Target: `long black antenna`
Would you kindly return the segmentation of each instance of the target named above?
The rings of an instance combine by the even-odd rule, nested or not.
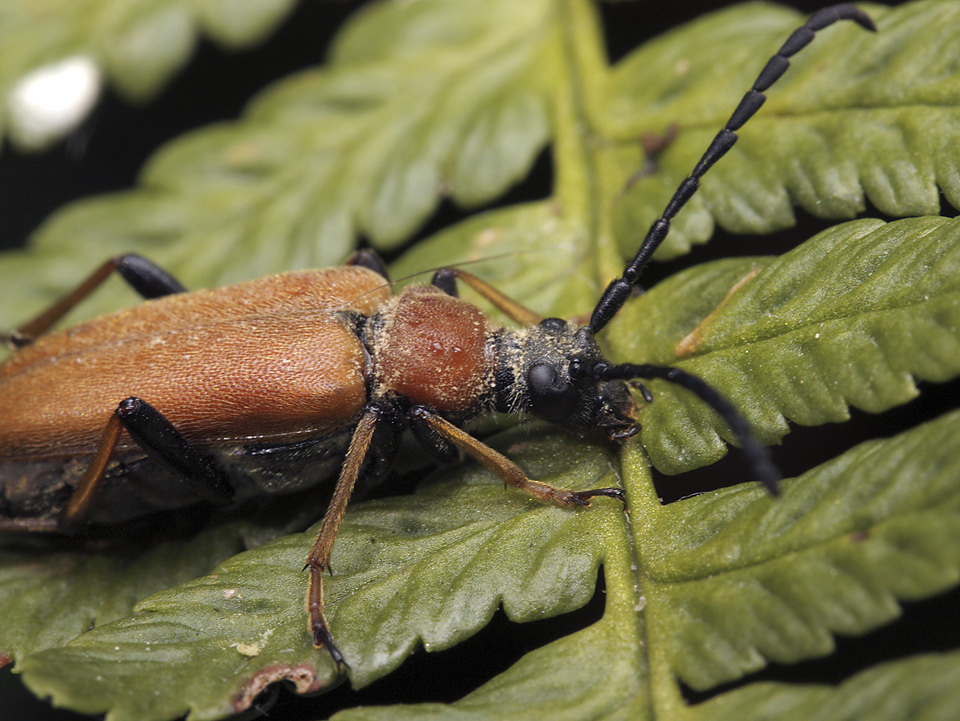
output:
[[[626,364],[612,365],[600,364],[595,368],[594,375],[599,380],[661,379],[681,386],[691,391],[717,412],[732,430],[752,471],[753,476],[767,488],[773,496],[779,495],[779,482],[781,475],[771,459],[768,449],[760,444],[753,435],[749,423],[739,413],[736,408],[715,389],[700,378],[678,368],[645,364]]]
[[[766,100],[765,91],[782,76],[789,66],[789,59],[813,40],[816,32],[840,20],[852,20],[867,30],[876,31],[876,26],[870,17],[851,4],[841,4],[819,10],[811,16],[803,26],[794,31],[780,49],[768,62],[757,78],[751,90],[747,92],[723,129],[717,134],[689,177],[682,182],[660,218],[651,226],[631,263],[625,267],[622,276],[609,284],[595,308],[588,327],[595,333],[599,332],[619,311],[627,300],[643,269],[669,232],[671,221],[698,189],[700,180],[711,167],[732,148],[738,138],[736,132],[756,113]]]

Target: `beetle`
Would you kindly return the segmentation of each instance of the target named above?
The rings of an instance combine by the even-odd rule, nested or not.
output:
[[[731,428],[759,480],[776,495],[778,472],[736,409],[703,380],[675,367],[608,362],[595,339],[635,292],[641,272],[668,233],[671,221],[697,190],[701,177],[737,142],[736,132],[764,104],[766,91],[789,67],[789,58],[809,43],[818,30],[845,19],[875,31],[871,18],[850,4],[818,10],[774,55],[643,240],[634,258],[604,291],[585,326],[537,315],[462,268],[440,268],[428,285],[412,285],[394,296],[383,263],[370,252],[358,252],[343,267],[283,274],[213,290],[188,292],[176,279],[146,259],[130,254],[107,261],[59,303],[4,337],[15,352],[0,369],[0,530],[75,532],[88,523],[107,525],[205,500],[229,505],[260,494],[289,492],[316,484],[341,468],[333,496],[307,561],[309,630],[316,647],[325,647],[339,668],[347,665],[333,638],[323,610],[323,579],[344,512],[358,479],[380,477],[391,465],[401,433],[408,429],[440,461],[466,453],[514,487],[542,501],[568,507],[587,506],[598,495],[627,501],[619,487],[571,491],[530,479],[515,463],[470,435],[462,426],[479,414],[491,411],[532,414],[579,434],[600,428],[613,441],[621,441],[639,430],[630,387],[640,380],[658,378],[685,387],[714,409]],[[145,303],[58,332],[47,331],[115,271],[145,299]],[[458,283],[465,283],[522,327],[509,330],[493,325],[477,307],[458,298]],[[67,386],[73,395],[63,400],[56,390]]]

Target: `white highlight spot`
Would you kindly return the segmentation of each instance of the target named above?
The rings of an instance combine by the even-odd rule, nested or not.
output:
[[[84,56],[74,56],[36,69],[22,78],[13,88],[8,97],[8,105],[11,123],[19,143],[27,147],[41,147],[55,141],[75,128],[88,114],[98,98],[102,84],[101,71],[91,58]]]

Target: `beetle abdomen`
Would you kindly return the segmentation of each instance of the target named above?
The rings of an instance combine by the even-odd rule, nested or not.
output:
[[[335,475],[350,437],[349,430],[342,430],[324,438],[284,445],[274,443],[219,445],[204,449],[224,470],[237,502],[260,496],[290,493],[306,489]],[[92,523],[105,525],[121,523],[156,512],[190,505],[206,499],[195,488],[182,480],[176,473],[135,450],[112,459],[105,473],[102,487],[88,519]],[[41,519],[55,522],[92,459],[90,455],[78,457],[34,459],[23,461],[0,461],[0,530],[5,530],[5,520]]]

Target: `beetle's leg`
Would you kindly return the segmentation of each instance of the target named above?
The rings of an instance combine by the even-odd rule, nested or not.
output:
[[[351,440],[334,493],[316,539],[308,555],[304,568],[310,570],[307,606],[311,634],[315,647],[326,647],[337,667],[348,666],[343,655],[336,646],[323,611],[323,571],[330,571],[330,560],[334,543],[345,511],[371,443],[381,411],[376,407],[370,406],[360,421]]]
[[[390,278],[388,270],[383,260],[375,251],[368,249],[362,249],[355,252],[348,257],[344,264],[350,266],[359,266],[364,267],[377,273],[385,279],[389,281]]]
[[[589,499],[596,496],[606,496],[616,498],[625,504],[626,498],[623,490],[618,488],[604,488],[581,491],[557,488],[545,483],[531,479],[514,463],[509,459],[435,413],[422,406],[416,406],[410,410],[410,416],[414,421],[426,423],[430,428],[467,453],[489,470],[496,474],[506,483],[541,501],[552,502],[565,507],[589,505]]]
[[[94,457],[60,514],[57,523],[57,530],[64,533],[73,533],[81,526],[88,516],[102,483],[107,465],[117,445],[122,428],[119,416],[116,411],[108,421]]]
[[[119,441],[121,430],[125,429],[136,442],[156,460],[173,471],[200,494],[213,501],[224,502],[231,500],[232,492],[222,473],[212,460],[190,444],[160,412],[141,399],[130,397],[120,403],[108,422],[94,457],[60,515],[57,526],[60,531],[68,533],[77,529],[88,516],[103,481],[108,463]]]
[[[456,279],[464,282],[511,319],[524,326],[537,325],[543,317],[515,301],[475,275],[457,268],[448,267],[438,270],[431,279],[431,284],[453,297],[457,297]]]
[[[460,297],[457,285],[457,280],[458,274],[456,269],[449,267],[439,269],[435,272],[431,280],[431,285],[437,288],[452,297],[456,298]]]
[[[409,425],[411,431],[417,442],[437,460],[442,463],[448,463],[456,460],[458,453],[457,447],[415,414],[411,414]]]
[[[114,272],[118,273],[131,287],[145,299],[149,299],[177,293],[184,292],[185,288],[173,277],[151,262],[136,254],[126,254],[107,261],[96,270],[74,290],[32,320],[6,335],[5,340],[14,347],[20,347],[28,344],[48,330],[67,313],[88,296]]]

